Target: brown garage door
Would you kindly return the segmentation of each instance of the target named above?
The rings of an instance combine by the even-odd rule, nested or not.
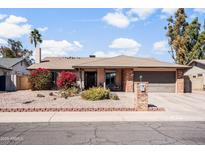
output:
[[[143,81],[149,82],[148,91],[149,92],[175,92],[175,87],[176,77],[175,72],[171,72],[153,71],[154,72],[148,71],[141,71],[139,72],[135,72],[134,75],[134,81],[139,81],[140,77],[141,74],[142,78],[142,82]]]

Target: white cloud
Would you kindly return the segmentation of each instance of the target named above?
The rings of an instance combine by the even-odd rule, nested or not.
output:
[[[0,45],[4,45],[7,44],[7,41],[3,39],[0,38]]]
[[[138,52],[141,46],[141,44],[136,41],[132,39],[124,38],[120,38],[113,40],[109,46],[107,47],[112,48],[108,51],[97,51],[92,54],[96,55],[98,57],[111,57],[120,55],[124,55],[135,56]]]
[[[118,12],[110,13],[109,13],[102,18],[102,20],[106,22],[107,24],[120,28],[125,28],[129,26],[130,22],[127,16],[124,15],[124,14],[117,11]]]
[[[18,38],[24,35],[29,33],[31,31],[32,27],[32,26],[24,22],[27,22],[27,19],[23,17],[13,16],[15,15],[10,15],[9,17],[4,20],[5,21],[0,22],[0,37],[5,38]]]
[[[73,41],[74,45],[79,48],[83,48],[83,45],[81,43],[77,41]]]
[[[5,14],[0,14],[0,20],[4,19],[4,18],[8,16]]]
[[[31,25],[27,24],[23,25],[10,24],[6,23],[0,23],[0,37],[7,38],[17,38],[21,37],[21,36],[29,33],[31,29]]]
[[[37,28],[40,32],[44,32],[48,30],[48,27],[41,27]]]
[[[6,23],[13,24],[23,23],[27,22],[27,19],[23,17],[11,15],[5,20]]]
[[[178,8],[164,8],[160,11],[163,13],[168,15],[172,15],[176,12]]]
[[[114,9],[114,12],[110,12],[105,15],[102,19],[104,21],[108,24],[119,28],[125,28],[129,26],[132,22],[135,22],[139,20],[144,20],[146,19],[154,13],[158,9],[151,9],[147,8],[149,9],[130,9],[126,11],[123,11],[126,9]]]
[[[43,43],[41,44],[42,52],[43,57],[50,56],[68,56],[69,54],[69,52],[79,50],[84,46],[77,41],[70,42],[66,40],[59,40],[61,41],[55,40],[43,40]]]
[[[199,13],[205,13],[205,8],[196,8],[192,11]]]
[[[137,16],[139,19],[144,20],[146,19],[154,13],[155,13],[157,9],[149,8],[135,8],[131,9],[126,13],[130,16]]]
[[[121,55],[136,56],[137,52],[133,50],[118,50],[114,51],[99,51],[92,53],[98,57],[112,57],[120,55]]]
[[[139,49],[141,45],[136,41],[132,39],[126,38],[118,38],[114,40],[113,40],[111,44],[108,46],[111,48],[130,49],[139,50]]]
[[[169,17],[174,15],[178,8],[163,8],[161,11],[162,14],[160,16],[161,19],[167,19]]]
[[[155,42],[153,45],[153,49],[159,54],[162,54],[168,51],[169,50],[167,41],[166,40],[162,40],[162,41]]]

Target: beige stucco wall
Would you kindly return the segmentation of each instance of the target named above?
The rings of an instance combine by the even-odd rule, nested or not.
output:
[[[178,69],[174,68],[134,68],[134,71],[175,71]]]
[[[203,77],[197,77],[195,78],[191,77],[190,79],[192,83],[192,90],[203,90]]]
[[[103,85],[104,85],[105,79],[105,72],[103,68],[99,68],[98,70],[97,68],[97,84],[98,86]]]
[[[203,68],[198,68],[194,66],[195,67],[190,68],[186,73],[185,72],[186,78],[189,82],[190,80],[189,85],[190,86],[192,90],[203,90],[205,85],[205,73],[203,73],[205,70],[203,72]],[[199,76],[199,74],[202,74],[202,76]]]
[[[128,69],[130,68],[126,69],[123,69],[123,90],[126,92],[133,92],[134,85],[133,78],[134,73],[133,69]]]
[[[184,93],[184,70],[180,69],[177,69],[176,74],[176,93]]]
[[[116,84],[121,87],[122,87],[122,69],[117,69],[116,72]]]
[[[204,75],[200,77],[199,78],[197,74],[195,75],[190,75],[188,77],[191,82],[191,86],[192,90],[203,90],[205,84],[204,83],[205,79]],[[196,77],[194,78],[193,76],[194,76]]]

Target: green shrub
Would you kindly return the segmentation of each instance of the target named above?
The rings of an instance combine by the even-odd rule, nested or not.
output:
[[[119,99],[118,95],[114,93],[110,93],[109,98],[113,100],[119,100]]]
[[[93,87],[95,88],[91,88],[81,93],[81,96],[83,99],[95,101],[98,100],[109,99],[110,90],[102,88],[103,87]]]
[[[76,96],[79,92],[80,91],[78,87],[71,87],[69,88],[60,90],[60,96],[64,98],[66,98]]]
[[[38,69],[32,71],[29,77],[29,80],[31,84],[31,89],[34,90],[49,90],[51,89],[53,85],[51,72],[48,70],[42,68],[38,68]]]

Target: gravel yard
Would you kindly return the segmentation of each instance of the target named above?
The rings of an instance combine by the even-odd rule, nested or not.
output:
[[[83,100],[80,96],[70,97],[66,99],[59,96],[58,95],[58,91],[39,91],[23,90],[21,91],[1,93],[0,94],[0,108],[42,108],[46,107],[51,108],[63,108],[61,107],[70,108],[114,108],[112,107],[121,108],[130,108],[134,107],[134,97],[133,93],[117,92],[115,93],[119,96],[120,100],[111,100],[91,101]],[[46,97],[37,97],[37,94],[41,94],[45,96]],[[53,92],[54,96],[49,96],[49,92]]]

